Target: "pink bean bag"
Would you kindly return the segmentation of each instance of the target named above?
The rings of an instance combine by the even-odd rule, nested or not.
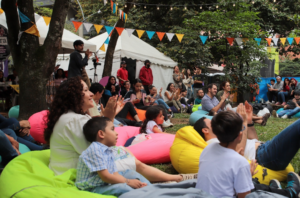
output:
[[[45,110],[40,112],[39,112],[32,115],[28,120],[29,121],[31,126],[30,133],[32,136],[37,142],[46,144],[46,142],[44,139],[44,130],[46,127],[46,118],[48,111],[49,110]]]
[[[133,154],[137,159],[144,163],[149,164],[163,163],[170,162],[170,149],[172,145],[176,135],[163,133],[158,133],[156,134],[150,134],[150,135],[152,139],[147,140],[143,142],[127,147]],[[139,134],[139,129],[141,128],[135,127],[125,127],[117,127],[115,132],[118,132],[118,137],[117,146],[123,146],[129,138],[130,138]]]

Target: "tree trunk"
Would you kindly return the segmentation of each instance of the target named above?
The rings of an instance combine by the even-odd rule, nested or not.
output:
[[[29,28],[34,24],[30,23],[22,23],[20,28],[16,4],[16,0],[2,0],[2,7],[5,12],[7,21],[9,35],[8,36],[8,41],[15,67],[19,77],[20,93],[19,100],[20,108],[19,119],[27,119],[34,113],[47,109],[46,98],[46,84],[50,76],[54,69],[58,52],[61,47],[61,41],[65,20],[70,3],[70,0],[65,0],[55,1],[53,12],[48,34],[43,45],[39,45],[38,37],[27,33],[23,33],[18,46],[17,43],[19,31],[23,31]],[[33,22],[35,22],[34,15],[33,0],[18,0],[18,9],[24,14]]]
[[[104,67],[102,77],[109,76],[111,76],[112,67],[113,61],[113,57],[115,49],[119,36],[116,30],[114,29],[111,36],[106,53],[105,61],[104,63]],[[126,22],[120,19],[119,19],[116,25],[116,27],[124,27],[125,23]],[[128,14],[133,5],[131,4],[127,4],[127,6],[124,10],[125,13]],[[129,0],[126,2],[133,2],[133,0]]]

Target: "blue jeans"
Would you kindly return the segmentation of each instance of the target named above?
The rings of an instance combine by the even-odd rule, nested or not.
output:
[[[11,160],[15,157],[19,156],[18,155],[15,149],[13,148],[11,143],[5,134],[1,129],[0,131],[0,155],[2,158],[2,163],[4,166]]]
[[[288,96],[288,92],[278,92],[278,101],[285,102],[285,96]]]
[[[290,118],[299,112],[300,112],[300,108],[298,107],[297,107],[293,109],[287,109],[282,111],[278,113],[278,116],[281,117],[286,114],[288,117],[289,118]]]
[[[156,99],[154,103],[155,103],[159,105],[163,105],[164,107],[164,109],[165,107],[167,111],[168,110],[171,108],[164,102],[165,101],[161,99],[157,99],[157,101]]]
[[[256,157],[258,164],[263,166],[272,170],[283,170],[286,168],[300,148],[300,118],[298,120],[286,128],[271,140],[265,143],[258,147]]]
[[[101,186],[97,187],[90,190],[88,191],[95,193],[105,195],[110,195],[119,196],[134,189],[125,183],[121,183],[117,184]],[[135,171],[131,170],[127,170],[125,171],[119,172],[119,174],[128,179],[138,179],[142,182],[147,183],[147,185],[152,185],[147,179]]]
[[[193,88],[189,87],[187,89],[187,96],[185,96],[189,99],[192,98],[193,94],[192,89]]]

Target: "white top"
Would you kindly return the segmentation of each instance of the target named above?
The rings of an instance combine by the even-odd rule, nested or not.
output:
[[[198,176],[196,188],[200,189],[216,197],[237,197],[237,193],[244,193],[250,191],[254,188],[252,181],[252,177],[250,171],[250,166],[246,159],[240,155],[235,151],[231,149],[226,148],[217,143],[211,143],[204,149],[200,157]]]
[[[170,101],[166,95],[164,94],[164,100],[165,102]],[[171,92],[166,90],[166,92],[164,93],[168,93],[171,98],[172,94]],[[174,93],[172,100],[174,99],[174,95],[175,95]]]
[[[246,146],[244,152],[244,156],[246,159],[252,161],[250,160],[255,160],[256,154],[255,143],[260,141],[253,139],[247,139]],[[205,142],[209,143],[207,144],[216,143],[220,143],[218,139],[217,138],[213,138]]]
[[[92,118],[88,115],[77,114],[70,110],[68,113],[61,115],[59,119],[56,123],[54,127],[53,132],[50,139],[50,159],[49,168],[54,171],[55,175],[59,175],[72,168],[76,168],[77,166],[78,159],[80,155],[90,144],[85,138],[83,132],[83,127],[86,122]]]
[[[151,134],[154,133],[153,130],[154,126],[157,126],[159,130],[160,129],[162,131],[163,131],[161,127],[158,125],[157,124],[155,121],[152,120],[148,122],[146,128],[146,130],[147,134]]]
[[[89,109],[89,113],[91,117],[100,116],[100,113],[99,113],[97,105],[93,99],[93,102],[94,106],[93,107]]]

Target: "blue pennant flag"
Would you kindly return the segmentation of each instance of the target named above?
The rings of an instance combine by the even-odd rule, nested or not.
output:
[[[294,38],[288,37],[287,39],[290,45],[292,45],[293,41]]]
[[[26,23],[32,21],[18,9],[19,13],[19,15],[21,23]]]
[[[152,39],[152,38],[155,33],[155,31],[146,31],[147,34],[150,40]]]
[[[205,44],[206,40],[207,40],[208,36],[200,36],[200,38],[203,44]]]
[[[106,30],[108,34],[109,36],[111,32],[114,28],[114,27],[109,26],[105,26]]]
[[[253,39],[257,42],[258,46],[260,46],[261,38],[255,38]]]
[[[124,21],[126,20],[126,13],[123,13]]]
[[[116,4],[114,2],[113,7],[113,14],[117,13],[116,12]]]
[[[105,44],[109,44],[109,36],[104,43]]]

